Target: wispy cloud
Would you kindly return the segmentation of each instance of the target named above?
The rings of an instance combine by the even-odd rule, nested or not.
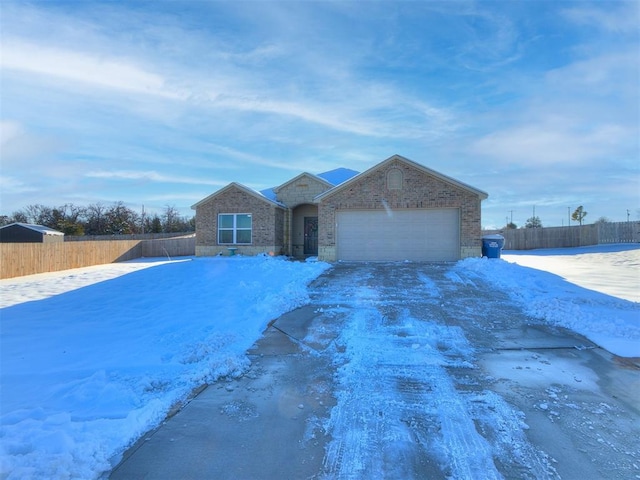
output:
[[[531,125],[524,125],[494,132],[473,143],[473,151],[486,157],[490,157],[504,163],[517,163],[534,165],[538,167],[549,166],[559,163],[589,164],[616,150],[618,145],[624,142],[630,132],[617,125],[601,125],[593,126],[587,130],[582,125],[574,129],[568,119],[565,121],[535,123]]]
[[[637,161],[638,147],[638,120],[640,116],[638,80],[640,68],[637,62],[637,55],[629,51],[620,51],[615,53],[597,54],[548,71],[536,86],[530,90],[529,97],[520,103],[520,108],[505,111],[502,121],[504,127],[496,129],[470,143],[471,151],[504,163],[520,163],[544,166],[561,163],[592,165],[606,158],[623,163],[633,158]]]
[[[200,185],[223,186],[229,183],[228,181],[212,180],[203,178],[179,176],[163,174],[156,171],[117,170],[98,170],[88,172],[84,175],[88,178],[112,179],[119,180],[149,181],[152,182],[196,185]]]
[[[1,46],[0,67],[6,70],[17,70],[34,74],[50,76],[73,82],[80,82],[94,88],[105,88],[141,94],[146,94],[176,99],[182,98],[179,94],[169,91],[165,86],[165,81],[160,75],[146,71],[129,60],[115,57],[107,57],[79,51],[71,51],[39,44],[9,39],[3,39]]]
[[[629,33],[637,35],[640,22],[640,6],[637,1],[621,1],[617,2],[607,2],[606,9],[600,8],[586,4],[578,3],[575,7],[563,9],[561,13],[564,17],[577,24],[589,26],[599,30],[605,30],[617,33]]]
[[[17,167],[31,165],[33,159],[40,159],[48,157],[57,153],[63,150],[65,146],[64,142],[51,135],[43,135],[28,131],[22,123],[12,120],[2,120],[0,123],[0,157],[2,165],[5,170],[12,167]]]
[[[31,192],[38,190],[34,186],[26,184],[21,180],[17,178],[9,176],[0,175],[0,190],[5,194],[19,194]]]

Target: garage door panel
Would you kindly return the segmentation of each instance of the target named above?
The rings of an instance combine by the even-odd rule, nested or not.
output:
[[[364,261],[400,261],[404,260],[423,261],[451,261],[459,259],[459,214],[457,209],[409,209],[392,211],[370,210],[345,210],[337,212],[337,247],[339,260]]]

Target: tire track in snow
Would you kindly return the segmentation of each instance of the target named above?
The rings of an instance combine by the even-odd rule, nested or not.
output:
[[[324,463],[324,479],[402,478],[496,479],[503,478],[495,463],[510,464],[509,472],[517,471],[521,478],[553,478],[545,458],[528,443],[522,431],[523,421],[500,397],[458,390],[452,371],[459,370],[469,373],[475,368],[469,361],[473,356],[473,350],[460,327],[441,325],[434,318],[412,318],[409,307],[415,300],[398,295],[399,279],[391,280],[395,287],[357,285],[356,281],[345,291],[343,305],[348,304],[351,311],[337,343],[336,404],[324,428],[333,438],[327,447]],[[427,284],[429,291],[438,292],[437,282],[430,282],[422,273],[419,280]],[[416,281],[415,265],[410,278],[401,282]],[[369,284],[375,282],[375,275],[365,275]],[[504,446],[512,441],[515,455]],[[430,310],[423,308],[422,312],[428,314]]]

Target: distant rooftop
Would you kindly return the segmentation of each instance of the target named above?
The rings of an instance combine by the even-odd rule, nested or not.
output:
[[[31,224],[18,222],[17,222],[1,227],[0,228],[4,228],[15,225],[30,229],[46,235],[64,235],[64,233],[42,225]]]

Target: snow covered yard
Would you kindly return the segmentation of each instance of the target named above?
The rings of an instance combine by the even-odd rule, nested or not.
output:
[[[222,376],[239,374],[247,365],[246,350],[258,339],[269,322],[285,312],[308,302],[306,285],[330,266],[322,263],[301,263],[266,257],[239,258],[201,258],[175,261],[143,260],[25,277],[1,281],[1,414],[0,435],[2,463],[0,478],[17,479],[46,478],[95,478],[112,468],[110,460],[145,432],[159,424],[174,404],[184,400],[193,388]]]
[[[509,262],[557,274],[570,282],[592,290],[635,302],[640,302],[640,244],[613,244],[571,248],[555,249],[545,249],[522,251],[504,251],[502,257]]]
[[[556,274],[511,263],[511,254],[505,260],[467,259],[455,265],[423,270],[406,263],[401,267],[407,276],[387,279],[384,288],[367,286],[386,269],[368,266],[358,276],[332,282],[325,290],[306,285],[330,267],[326,264],[289,262],[278,258],[200,258],[168,262],[164,260],[129,262],[1,281],[1,401],[0,436],[2,460],[0,478],[96,478],[110,470],[113,457],[162,420],[173,405],[185,399],[192,388],[223,376],[241,375],[249,363],[245,352],[260,336],[268,322],[284,312],[309,302],[321,290],[328,330],[335,330],[336,404],[325,426],[335,440],[326,447],[325,472],[339,479],[363,472],[378,474],[383,464],[391,476],[409,478],[407,458],[417,458],[420,470],[439,478],[443,471],[454,478],[472,478],[477,472],[486,472],[486,478],[500,478],[505,474],[525,478],[554,478],[555,471],[549,458],[526,439],[525,417],[479,379],[474,359],[485,332],[507,328],[512,317],[522,311],[543,323],[569,327],[621,356],[638,356],[640,333],[638,303],[580,287]],[[637,261],[637,248],[610,262],[610,252],[596,256],[596,268],[609,270],[608,284],[615,283],[617,268]],[[566,408],[580,413],[602,408],[591,400]],[[566,392],[553,385],[537,411]],[[502,294],[492,301],[482,295],[488,284]],[[560,367],[540,354],[535,360],[543,368]],[[580,387],[596,388],[583,371]],[[503,467],[496,471],[493,458]]]
[[[545,249],[529,251],[508,251],[503,253],[503,258],[508,262],[517,263],[518,267],[499,262],[492,263],[489,270],[475,259],[462,262],[465,268],[476,271],[505,291],[515,300],[522,305],[527,313],[550,324],[565,327],[583,335],[613,353],[625,357],[640,357],[640,271],[640,244],[615,244],[565,249]]]

